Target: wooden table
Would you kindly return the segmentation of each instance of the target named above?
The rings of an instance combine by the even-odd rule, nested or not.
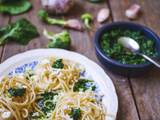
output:
[[[82,32],[70,29],[67,29],[69,32],[72,39],[72,43],[70,51],[74,51],[82,54],[86,56],[94,61],[104,68],[106,72],[112,79],[116,88],[117,93],[119,102],[119,107],[117,116],[117,120],[160,120],[160,68],[155,67],[149,72],[141,76],[137,77],[127,77],[118,75],[111,72],[102,66],[97,59],[95,55],[94,45],[93,43],[95,32],[90,31],[84,27],[84,31]],[[84,13],[90,13],[94,17],[94,21],[90,24],[93,28],[98,29],[105,24],[117,21],[128,21],[141,24],[149,28],[155,32],[160,37],[160,0],[103,0],[99,3],[90,3],[85,0],[77,0],[74,6],[66,16],[65,14],[65,18],[78,18],[82,25],[84,25],[80,17]],[[40,20],[37,16],[37,12],[42,9],[40,0],[31,0],[33,7],[29,12],[19,15],[15,16],[11,16],[6,14],[0,14],[0,29],[10,23],[15,22],[18,17],[24,17],[31,21],[38,28],[39,36],[31,41],[28,45],[24,46],[18,44],[7,40],[3,46],[0,46],[0,61],[3,62],[8,58],[16,54],[29,50],[39,48],[46,48],[46,45],[51,42],[43,36],[42,32],[45,27],[47,30],[54,33],[60,32],[64,29],[62,27],[53,25],[48,25]],[[139,4],[141,7],[141,12],[139,16],[136,20],[131,21],[127,19],[125,15],[125,11],[128,7],[135,3]],[[101,24],[96,21],[96,16],[98,11],[104,7],[108,7],[111,12],[109,19],[105,23]],[[61,16],[53,16],[56,18],[61,18]]]

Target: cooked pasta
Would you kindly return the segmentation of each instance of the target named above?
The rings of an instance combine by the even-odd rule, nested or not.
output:
[[[76,109],[80,108],[81,112],[81,117],[78,119],[85,120],[105,120],[105,116],[107,115],[113,117],[114,119],[114,116],[109,114],[106,114],[106,108],[102,103],[97,100],[99,100],[101,96],[97,94],[93,93],[94,92],[90,89],[83,93],[81,93],[71,92],[66,94],[60,98],[58,103],[57,104],[55,109],[52,114],[51,119],[54,120],[66,120],[67,117],[71,115],[71,108]],[[98,97],[96,98],[95,99],[95,94]]]
[[[32,84],[26,79],[27,75],[23,74],[21,74],[11,77],[4,77],[2,80],[3,84],[0,85],[0,109],[1,115],[0,113],[0,118],[14,120],[14,119],[18,120],[22,120],[28,117],[29,114],[31,110],[32,104],[35,100],[36,99],[36,95],[34,89],[34,85]]]
[[[61,69],[54,68],[52,67],[53,63],[57,58],[52,57],[48,57],[43,59],[42,59],[39,63],[35,69],[35,72],[37,76],[37,80],[38,86],[42,89],[46,90],[47,89],[53,90],[57,90],[61,89],[65,91],[69,91],[71,87],[73,87],[74,84],[79,78],[80,73],[84,71],[84,67],[81,65],[75,62],[67,60],[64,59],[63,61],[64,67]]]
[[[80,75],[84,70],[84,66],[78,63],[69,60],[54,58],[56,57],[47,57],[40,60],[34,71],[32,71],[28,68],[26,69],[26,73],[22,73],[11,76],[6,76],[0,79],[0,119],[3,120],[35,120],[39,119],[48,120],[105,120],[105,116],[109,116],[115,119],[113,115],[107,113],[107,110],[104,104],[98,100],[103,96],[93,92],[96,86],[92,86],[91,82],[91,87],[87,88],[86,84],[94,80],[81,79]]]

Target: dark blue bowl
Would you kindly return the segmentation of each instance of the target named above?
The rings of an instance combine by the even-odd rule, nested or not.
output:
[[[154,40],[156,45],[156,49],[159,54],[158,55],[155,59],[157,59],[157,61],[160,57],[160,40],[156,34],[147,28],[141,25],[129,22],[112,22],[114,23],[107,24],[100,28],[97,32],[95,36],[94,41],[96,52],[96,54],[98,58],[101,63],[102,64],[107,68],[112,71],[118,74],[124,75],[127,76],[136,76],[141,75],[145,73],[150,70],[153,66],[154,65],[150,62],[147,62],[143,64],[135,65],[123,64],[112,59],[108,57],[107,56],[101,49],[99,45],[102,39],[101,39],[103,34],[105,34],[107,32],[111,32],[113,30],[117,30],[119,29],[123,31],[126,30],[135,31],[139,31],[139,30],[143,31],[144,35],[147,39],[152,39]]]

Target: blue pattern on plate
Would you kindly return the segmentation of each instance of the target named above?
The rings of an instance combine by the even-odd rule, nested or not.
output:
[[[17,67],[14,72],[12,70],[9,74],[9,76],[12,76],[15,72],[17,74],[22,73],[26,73],[26,68],[30,68],[32,72],[33,71],[34,71],[35,68],[38,63],[38,61],[32,61],[34,62],[27,63],[21,66],[22,67]],[[95,81],[94,80],[93,85],[89,84],[87,84],[87,88],[90,88],[92,86],[96,86],[96,88],[94,92],[97,93],[99,93],[101,90],[97,82]],[[92,76],[86,71],[85,71],[82,73],[81,73],[80,77],[81,76],[88,79],[93,80]],[[98,100],[102,102],[102,97]]]
[[[17,67],[14,72],[13,74],[13,72],[12,70],[9,74],[9,76],[11,76],[15,73],[17,74],[22,73],[26,73],[26,68],[28,68],[32,70],[30,71],[34,71],[35,68],[38,63],[38,61],[32,61],[34,62],[27,63],[20,67]]]

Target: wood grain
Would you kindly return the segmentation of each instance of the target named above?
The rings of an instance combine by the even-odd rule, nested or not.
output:
[[[132,95],[131,90],[129,85],[128,80],[126,77],[120,76],[113,73],[112,73],[102,66],[97,59],[96,54],[95,56],[94,42],[94,38],[95,32],[93,32],[89,30],[84,26],[83,25],[84,29],[83,32],[79,32],[74,30],[69,30],[71,38],[72,38],[72,45],[71,50],[74,51],[78,52],[86,56],[94,61],[100,65],[112,79],[116,87],[117,92],[119,100],[119,108],[117,118],[117,120],[138,120],[138,117],[136,109]],[[82,26],[83,24],[83,23],[80,18],[83,13],[90,13],[93,17],[94,21],[91,21],[91,27],[92,27],[97,30],[102,26],[105,24],[112,22],[111,17],[103,23],[101,24],[96,21],[97,14],[100,9],[105,7],[109,7],[107,6],[107,2],[104,0],[99,3],[90,3],[86,1],[81,1],[77,0],[76,3],[76,4],[73,9],[75,10],[73,11],[71,10],[69,14],[69,18],[78,18],[81,22]],[[125,93],[124,91],[125,89]],[[126,105],[127,103],[127,107]]]
[[[1,29],[7,25],[8,25],[10,18],[10,16],[6,14],[0,13],[0,29]],[[3,50],[5,46],[5,44],[4,44],[0,46],[0,62],[1,64],[1,59],[3,56],[2,52],[3,54]]]
[[[144,120],[159,120],[160,118],[160,114],[159,116],[160,110],[160,91],[160,86],[159,88],[160,82],[160,75],[159,77],[160,69],[158,68],[154,68],[149,72],[144,75],[139,77],[131,78],[131,81],[132,85],[136,100],[140,116],[141,119]]]
[[[99,28],[104,24],[111,22],[111,17],[106,21],[102,24],[97,23],[96,21],[96,17],[99,10],[103,7],[107,7],[107,2],[104,0],[100,3],[90,3],[86,1],[82,1],[76,0],[75,6],[74,6],[66,16],[66,18],[76,18],[80,21],[84,28],[84,32],[77,31],[70,29],[69,32],[72,40],[71,51],[75,51],[84,55],[93,60],[99,64],[100,64],[97,59],[95,55],[95,53],[93,41],[95,32],[92,32],[85,28],[81,19],[81,15],[84,13],[88,12],[89,13],[94,17],[94,21],[91,22],[91,26],[97,30]],[[46,27],[49,31],[54,33],[59,32],[63,29],[62,28],[58,26],[47,25],[47,24],[43,22],[36,16],[37,12],[41,9],[41,3],[38,1],[32,1],[33,7],[29,12],[21,15],[16,16],[12,16],[11,21],[11,22],[15,22],[19,17],[24,17],[31,21],[32,23],[36,25],[40,34],[38,38],[33,39],[27,46],[24,46],[8,41],[6,46],[4,50],[4,54],[3,61],[11,56],[15,55],[15,54],[23,52],[31,49],[40,48],[45,48],[47,43],[49,43],[49,39],[48,41],[42,34],[43,28]],[[121,77],[123,76],[116,75],[107,70],[106,69],[107,74],[111,77],[114,83],[117,87],[116,88],[118,92],[119,100],[119,106],[118,117],[117,119],[121,120],[127,118],[136,120],[136,117],[134,117],[134,115],[136,116],[138,116],[137,115],[134,103],[129,85],[126,77]],[[129,109],[132,112],[128,113]],[[125,92],[123,92],[123,89],[125,89]],[[129,104],[127,106],[124,104]],[[127,102],[123,103],[123,101]],[[136,114],[132,115],[132,113]],[[60,18],[60,17],[61,16],[57,17]]]
[[[14,16],[11,17],[11,23],[16,21],[19,17],[23,17],[27,19],[33,24],[37,27],[39,34],[39,36],[31,40],[28,45],[25,46],[21,45],[18,44],[10,41],[7,41],[6,48],[5,46],[4,52],[4,56],[2,60],[3,61],[12,56],[19,53],[24,52],[28,50],[39,48],[46,48],[46,45],[51,42],[41,33],[43,33],[43,29],[45,28],[50,32],[57,33],[55,32],[60,32],[62,28],[58,26],[49,25],[45,23],[37,17],[37,15],[38,11],[42,9],[41,6],[41,2],[37,0],[31,1],[31,2],[33,6],[31,10],[28,12],[20,15]],[[51,17],[53,17],[52,15]]]
[[[160,69],[155,67],[153,69],[144,75],[140,77],[136,78],[131,78],[131,82],[135,96],[139,112],[141,120],[156,120],[160,119],[160,114],[159,116],[160,110],[160,92],[159,94],[160,89],[159,84],[160,86],[160,77],[159,72],[160,74]],[[160,21],[160,11],[159,7],[160,5],[160,1],[158,0],[151,1],[147,0],[149,1],[144,1],[144,4],[142,5],[143,17],[144,23],[141,23],[146,26],[150,29],[152,30],[160,36],[160,23],[157,21]],[[136,3],[141,4],[138,0],[136,1],[138,2]]]
[[[118,97],[119,103],[119,109],[117,117],[117,120],[139,120],[139,119],[135,104],[131,90],[128,79],[123,76],[118,75],[113,73],[111,73],[109,74],[115,85]]]
[[[142,1],[136,0],[130,0],[122,1],[114,0],[110,0],[109,2],[112,10],[113,20],[116,21],[128,21],[138,23],[147,27],[152,30],[159,35],[160,35],[160,25],[158,21],[160,20],[160,11],[158,10],[160,5],[160,1],[158,0],[151,1],[149,0]],[[155,68],[151,71],[140,77],[132,78],[130,78],[131,85],[133,90],[133,97],[135,97],[135,102],[137,105],[138,112],[141,120],[151,120],[160,119],[160,114],[159,116],[160,110],[160,96],[159,98],[160,95],[158,91],[160,91],[159,86],[160,82],[159,81],[160,77],[159,74],[160,70],[159,69],[154,67]],[[135,3],[139,4],[141,6],[141,10],[138,18],[134,20],[128,20],[128,19],[125,15],[125,11],[128,7],[127,5],[126,7],[126,2],[130,4],[128,5],[131,5]],[[119,4],[116,3],[119,2]]]
[[[77,18],[83,26],[84,30],[82,32],[70,29],[65,29],[69,31],[72,42],[70,50],[80,53],[86,56],[100,65],[111,78],[113,81],[116,88],[117,93],[119,102],[119,107],[118,111],[117,120],[151,120],[160,119],[160,92],[159,94],[160,88],[159,89],[160,81],[159,83],[160,75],[159,77],[160,70],[154,66],[154,69],[148,73],[143,76],[133,78],[129,78],[115,74],[111,72],[102,66],[97,59],[95,55],[94,42],[94,37],[95,33],[87,29],[84,25],[81,19],[81,15],[84,13],[90,13],[94,19],[91,23],[91,27],[98,29],[105,24],[116,21],[129,21],[125,14],[125,10],[132,4],[136,3],[141,5],[141,11],[138,18],[136,20],[132,20],[131,22],[139,23],[151,29],[160,36],[160,23],[159,25],[160,17],[160,9],[159,11],[160,1],[158,0],[146,0],[142,1],[138,0],[103,0],[99,3],[91,3],[86,0],[77,0],[74,6],[65,17],[66,19]],[[61,32],[64,28],[57,26],[53,25],[49,25],[41,21],[37,16],[38,11],[42,9],[41,6],[40,0],[31,0],[33,6],[32,9],[28,12],[20,15],[9,17],[9,15],[0,13],[0,28],[1,28],[9,23],[15,22],[19,17],[24,17],[26,18],[37,27],[39,33],[38,37],[30,41],[28,45],[24,46],[7,40],[5,45],[0,47],[0,60],[3,61],[12,56],[19,53],[24,52],[28,50],[39,48],[46,48],[46,45],[51,42],[42,34],[44,27],[50,32],[56,33]],[[96,21],[96,17],[99,10],[104,7],[109,7],[111,12],[110,18],[101,24]],[[53,17],[61,19],[61,16],[53,16],[53,15],[49,17]]]

